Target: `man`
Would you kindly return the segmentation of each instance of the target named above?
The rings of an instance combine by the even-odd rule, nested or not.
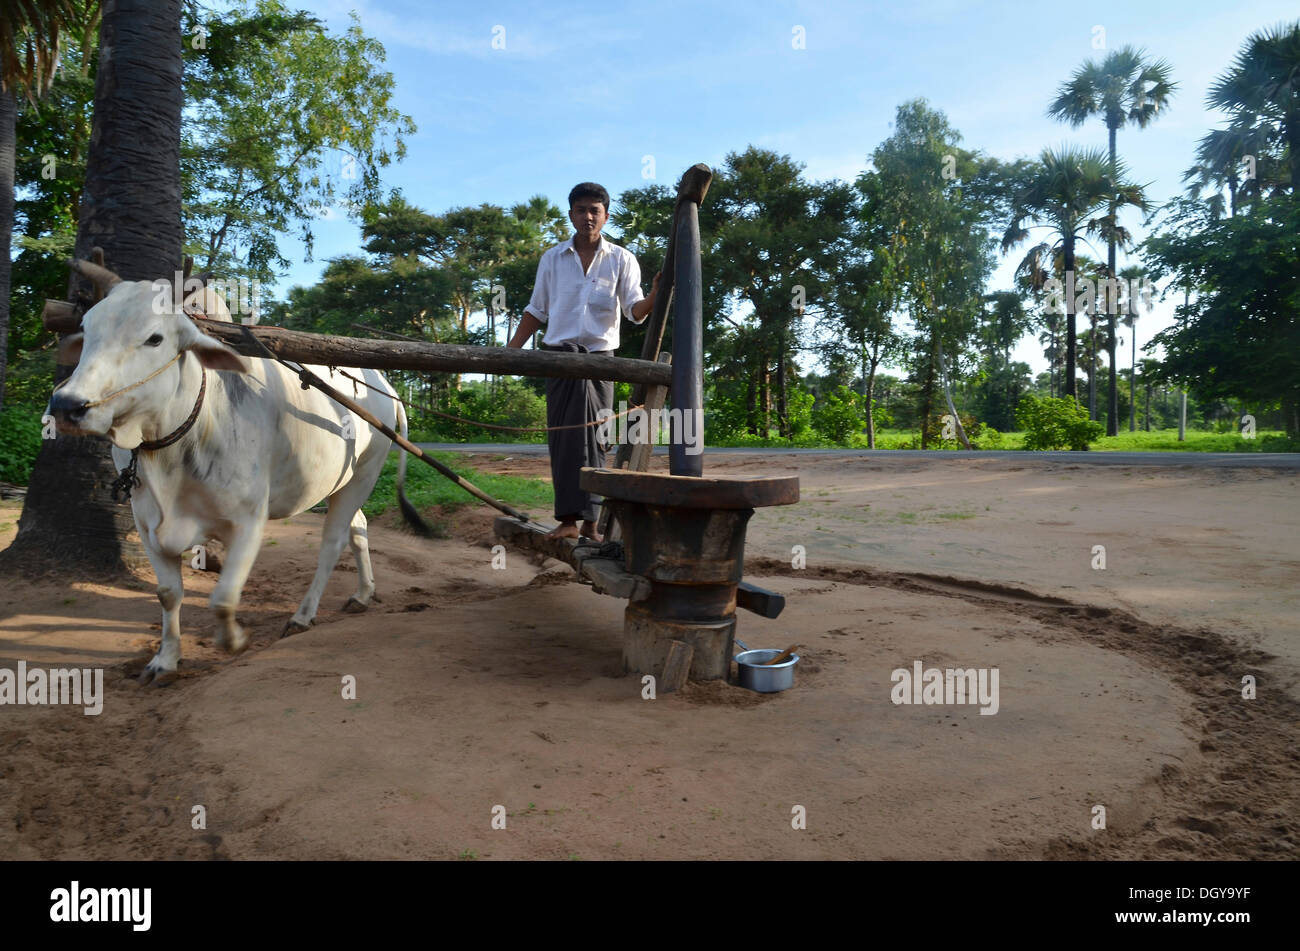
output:
[[[546,326],[542,349],[597,354],[613,354],[619,346],[619,312],[635,323],[642,323],[653,309],[659,277],[656,273],[649,298],[642,294],[640,269],[634,254],[606,240],[601,233],[609,217],[609,193],[599,184],[588,182],[577,185],[569,194],[569,216],[576,232],[570,240],[546,250],[539,264],[534,291],[519,327],[507,346],[519,348],[542,326]],[[547,427],[569,426],[548,433],[557,526],[549,535],[564,538],[588,537],[602,542],[596,533],[594,499],[579,487],[579,471],[584,466],[601,467],[605,453],[597,438],[598,425],[576,428],[575,424],[595,423],[599,409],[612,409],[613,381],[547,378]]]

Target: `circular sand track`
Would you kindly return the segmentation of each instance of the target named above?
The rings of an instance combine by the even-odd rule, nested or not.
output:
[[[1270,677],[1269,657],[1209,632],[1149,624],[1119,610],[1077,605],[995,585],[844,567],[793,571],[786,562],[751,561],[750,579],[790,595],[785,616],[773,622],[742,614],[740,635],[751,646],[805,645],[795,690],[762,697],[718,682],[644,700],[640,680],[619,675],[621,605],[511,553],[506,571],[492,571],[487,547],[459,540],[429,543],[377,526],[371,534],[382,603],[359,617],[338,612],[356,580],[346,569],[335,572],[317,628],[282,642],[274,637],[311,576],[318,518],[276,525],[245,596],[242,616],[254,635],[253,650],[229,660],[204,643],[212,628],[204,603],[211,577],[187,570],[183,675],[167,689],[138,689],[127,679],[147,658],[156,602],[141,590],[96,591],[88,609],[110,619],[69,618],[58,589],[36,586],[0,630],[6,656],[28,656],[52,639],[99,644],[132,628],[136,657],[109,666],[104,714],[87,718],[67,708],[0,707],[0,850],[19,858],[939,858],[943,857],[1266,858],[1296,856],[1295,703],[1266,690],[1254,702],[1240,699],[1240,676]],[[977,705],[902,705],[891,702],[891,671],[925,665],[999,669],[999,711],[981,716]],[[56,615],[66,626],[41,633],[34,618]],[[206,829],[192,829],[192,806],[206,809]],[[344,676],[356,677],[356,699],[343,698]],[[1106,829],[1092,828],[1097,805],[1106,807]],[[806,812],[806,829],[790,827],[797,805]],[[497,805],[507,828],[491,828]]]

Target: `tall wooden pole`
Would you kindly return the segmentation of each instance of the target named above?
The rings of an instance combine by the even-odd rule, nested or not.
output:
[[[673,410],[680,410],[680,426],[676,412],[672,416],[674,432],[670,441],[670,472],[674,475],[702,477],[703,464],[702,445],[703,388],[702,365],[702,286],[700,240],[697,202],[689,201],[682,207],[677,227],[674,302],[673,352],[671,397]],[[689,455],[683,427],[692,434],[697,452]]]

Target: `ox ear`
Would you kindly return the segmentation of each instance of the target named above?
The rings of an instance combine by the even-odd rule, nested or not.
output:
[[[186,318],[181,318],[181,350],[193,352],[201,364],[209,369],[248,373],[248,368],[242,357],[222,343],[206,335]]]

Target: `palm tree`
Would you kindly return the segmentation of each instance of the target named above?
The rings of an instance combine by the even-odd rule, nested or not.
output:
[[[169,277],[181,260],[183,240],[179,159],[182,94],[181,0],[120,0],[104,4],[99,36],[100,57],[96,78],[92,140],[80,209],[75,255],[89,259],[93,245],[103,245],[109,267],[127,280]],[[142,558],[138,543],[129,542],[134,527],[130,508],[110,502],[106,489],[116,475],[106,441],[94,438],[61,436],[41,443],[14,543],[0,555],[0,565],[28,570],[47,564],[61,571],[114,571]],[[79,274],[69,287],[73,300],[83,290]],[[73,368],[58,368],[65,377]]]
[[[1268,144],[1267,154],[1280,155],[1290,153],[1284,173],[1288,190],[1293,191],[1300,174],[1300,20],[1288,26],[1280,25],[1252,34],[1228,71],[1211,86],[1206,98],[1207,105],[1227,112],[1230,118],[1230,131],[1239,137],[1254,136],[1256,148],[1262,141]],[[1202,149],[1208,149],[1214,132],[1202,139]]]
[[[1170,81],[1170,68],[1164,60],[1149,62],[1144,51],[1125,46],[1108,54],[1100,64],[1090,61],[1080,68],[1060,89],[1057,97],[1049,108],[1048,115],[1078,127],[1094,115],[1102,115],[1108,131],[1109,157],[1112,174],[1118,176],[1116,141],[1120,125],[1133,124],[1142,129],[1152,122],[1167,104],[1177,84]],[[1107,435],[1117,435],[1118,405],[1115,343],[1116,335],[1116,316],[1112,306],[1109,310],[1107,348],[1110,370],[1108,398]],[[1107,277],[1114,277],[1117,272],[1117,204],[1111,203],[1109,210],[1111,232],[1108,242]]]
[[[1221,217],[1225,210],[1221,191],[1227,187],[1230,215],[1237,216],[1242,198],[1252,203],[1285,186],[1289,178],[1286,163],[1265,129],[1237,120],[1226,129],[1211,130],[1198,144],[1195,163],[1184,172],[1183,181],[1188,183],[1188,195],[1198,199],[1205,190],[1213,189],[1214,193],[1209,199],[1215,218]]]
[[[1041,290],[1052,275],[1048,268],[1058,253],[1068,289],[1070,276],[1076,274],[1076,244],[1084,235],[1105,232],[1108,218],[1095,215],[1111,207],[1133,206],[1146,211],[1147,202],[1141,187],[1126,181],[1123,163],[1110,163],[1101,150],[1083,150],[1065,145],[1055,150],[1046,149],[1028,171],[1025,182],[1012,199],[1011,220],[1000,244],[1004,253],[1029,237],[1030,221],[1047,228],[1055,238],[1032,247],[1016,271],[1028,280],[1035,290]],[[1066,317],[1065,396],[1076,396],[1077,337],[1075,299],[1071,293],[1063,293]]]
[[[59,54],[60,35],[66,23],[76,15],[71,0],[17,0],[0,7],[0,408],[3,407],[6,377],[10,312],[11,240],[14,225],[17,100],[20,88],[32,102],[48,91],[54,77]]]

